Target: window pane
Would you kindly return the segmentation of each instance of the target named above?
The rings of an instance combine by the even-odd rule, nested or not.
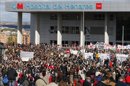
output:
[[[100,34],[100,35],[104,34],[104,27],[91,27],[90,32],[90,34]]]

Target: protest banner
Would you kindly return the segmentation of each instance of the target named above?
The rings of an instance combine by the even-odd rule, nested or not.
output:
[[[101,60],[108,59],[110,59],[110,55],[106,53],[99,53],[99,56]]]
[[[21,51],[20,53],[20,57],[22,60],[23,61],[29,61],[30,58],[31,60],[34,56],[34,52]]]
[[[127,45],[127,49],[130,49],[130,45]]]
[[[103,50],[104,48],[104,43],[102,42],[98,42],[94,45],[96,45],[96,48],[98,48],[98,50]]]
[[[78,53],[78,51],[76,50],[71,50],[73,49],[70,50],[71,54],[77,55]]]
[[[126,54],[116,54],[117,61],[118,60],[121,62],[126,61],[128,57],[128,55]]]
[[[93,53],[85,53],[84,56],[85,59],[93,59]]]
[[[110,55],[105,53],[99,53],[99,56],[101,60],[108,59],[110,59]],[[85,59],[89,59],[87,58],[93,59],[93,53],[85,53],[84,55]]]

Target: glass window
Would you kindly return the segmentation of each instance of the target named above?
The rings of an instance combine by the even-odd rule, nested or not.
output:
[[[111,14],[110,16],[110,20],[113,21],[114,19],[114,15]]]
[[[103,14],[94,14],[94,20],[104,20],[105,19],[105,15]]]
[[[86,31],[84,31],[86,35],[87,34],[90,34],[90,29],[87,27],[86,26],[84,30]]]
[[[71,26],[62,26],[62,31],[60,31],[64,34],[79,34],[80,32],[80,28],[79,27]],[[53,33],[57,33],[57,26],[50,26],[50,28],[49,32],[53,34]]]
[[[50,40],[50,44],[57,44],[57,41],[55,40]]]
[[[114,31],[113,27],[108,27],[108,33],[109,35],[113,35],[113,29]]]
[[[96,34],[99,35],[97,34],[101,35],[104,34],[104,27],[91,27],[90,32],[90,34]]]
[[[70,14],[63,14],[62,16],[62,20],[80,20],[80,15],[78,14],[74,14],[68,13]]]
[[[75,34],[76,30],[75,32],[75,27],[73,27],[70,29],[70,33]]]
[[[50,31],[49,29],[50,33],[57,33],[57,26],[50,26]]]
[[[79,27],[76,27],[76,34],[79,34],[80,32]]]
[[[57,14],[51,14],[50,16],[50,20],[57,20]]]
[[[71,26],[63,26],[62,29],[62,33],[69,34],[67,33],[72,34],[79,34],[79,27]]]

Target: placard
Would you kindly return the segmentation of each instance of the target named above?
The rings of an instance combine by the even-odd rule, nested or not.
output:
[[[34,52],[21,51],[20,53],[20,57],[22,60],[23,61],[29,61],[30,58],[31,60],[34,56]]]
[[[128,56],[128,54],[116,54],[117,61],[118,60],[122,62],[127,60]]]
[[[84,55],[85,59],[93,59],[93,53],[85,53]]]

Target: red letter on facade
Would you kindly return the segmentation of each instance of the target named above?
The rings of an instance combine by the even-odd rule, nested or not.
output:
[[[102,3],[96,3],[96,8],[97,10],[100,9],[98,10],[102,9]]]
[[[17,9],[23,9],[23,3],[17,3]]]

